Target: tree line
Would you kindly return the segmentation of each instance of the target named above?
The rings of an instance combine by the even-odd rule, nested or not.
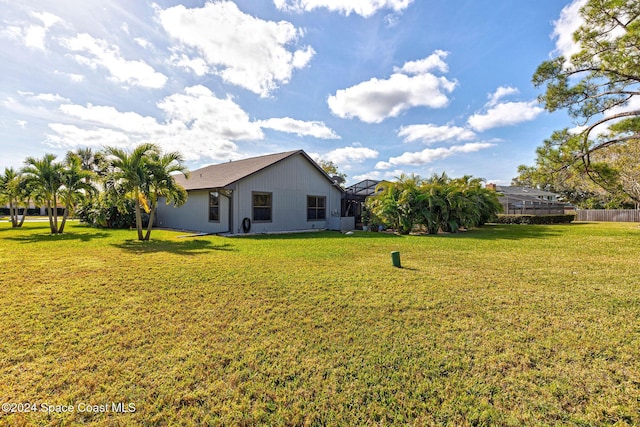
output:
[[[138,240],[149,240],[154,220],[155,211],[159,198],[165,197],[168,204],[179,206],[186,202],[187,191],[175,181],[173,174],[177,172],[188,175],[182,154],[175,152],[163,153],[158,144],[144,143],[129,151],[114,147],[108,147],[94,153],[90,147],[69,152],[61,162],[54,154],[45,154],[42,158],[28,157],[21,169],[6,168],[0,178],[0,201],[9,205],[9,214],[12,227],[22,227],[30,203],[46,207],[51,234],[60,234],[64,232],[67,219],[73,212],[90,224],[107,227],[128,226],[135,222]],[[146,213],[146,231],[143,222],[143,209]],[[22,207],[23,215],[18,214]]]

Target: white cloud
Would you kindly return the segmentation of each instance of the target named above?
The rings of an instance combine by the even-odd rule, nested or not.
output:
[[[394,181],[406,172],[400,169],[396,169],[389,171],[383,171],[377,170],[368,172],[360,175],[355,175],[351,179],[357,182],[362,181],[369,179],[372,180],[383,180]]]
[[[476,143],[468,143],[463,145],[457,146],[433,148],[428,148],[419,152],[406,152],[397,157],[391,157],[388,162],[380,162],[376,165],[376,169],[387,169],[396,166],[405,165],[420,166],[426,164],[458,154],[462,154],[475,152],[495,146],[495,144],[486,142],[478,142]]]
[[[26,92],[18,91],[18,95],[19,94],[24,97],[32,100],[48,102],[65,102],[69,100],[63,97],[58,94],[45,93],[41,94],[35,94],[31,92]]]
[[[45,49],[45,41],[47,33],[50,27],[62,21],[59,17],[50,13],[44,12],[43,13],[31,12],[32,16],[40,20],[45,25],[41,26],[35,25],[29,26],[26,32],[24,40],[27,47],[34,47],[43,50]]]
[[[145,49],[152,47],[152,46],[151,42],[145,39],[140,37],[133,38],[136,43]]]
[[[477,135],[469,129],[460,127],[447,125],[443,126],[438,126],[431,124],[421,124],[419,125],[402,126],[398,132],[398,136],[404,137],[404,142],[411,142],[419,140],[426,144],[431,144],[450,140],[457,141],[465,141],[474,139]]]
[[[54,73],[53,74],[62,76],[76,83],[81,82],[85,80],[85,76],[80,74],[69,73],[61,72],[56,70],[52,72]]]
[[[495,106],[501,99],[510,95],[517,94],[519,93],[519,89],[510,87],[504,87],[502,86],[497,88],[495,92],[489,95],[489,100],[487,104],[489,106]]]
[[[389,162],[385,161],[380,161],[376,163],[375,168],[375,169],[382,170],[390,169],[390,168],[394,166]]]
[[[258,123],[251,122],[246,112],[228,96],[224,99],[218,98],[207,88],[201,85],[184,89],[184,93],[171,95],[163,100],[158,105],[165,113],[172,124],[190,129],[192,135],[197,135],[204,142],[213,138],[236,140],[258,140],[264,137]],[[206,135],[210,133],[211,137]],[[194,139],[193,143],[197,143]]]
[[[151,117],[146,117],[134,112],[121,112],[110,106],[95,106],[91,104],[84,106],[72,104],[64,104],[60,106],[60,110],[66,115],[81,120],[84,126],[96,126],[108,128],[115,128],[129,134],[135,135],[146,136],[157,135],[162,128],[155,119]]]
[[[42,50],[46,50],[46,38],[49,28],[62,21],[58,16],[45,12],[40,13],[34,12],[30,12],[30,16],[37,19],[39,23],[30,23],[24,22],[19,25],[7,25],[0,30],[0,34],[23,43],[27,47]]]
[[[188,87],[182,92],[168,96],[159,102],[158,106],[164,114],[164,120],[160,121],[154,117],[144,116],[134,112],[122,112],[110,106],[64,104],[59,107],[65,122],[52,123],[49,127],[54,133],[48,136],[47,142],[52,145],[67,148],[109,145],[129,146],[145,141],[155,141],[168,151],[180,151],[189,160],[198,160],[204,157],[217,160],[224,160],[238,157],[235,141],[246,140],[261,140],[264,136],[258,124],[250,121],[248,116],[230,97],[218,98],[208,88],[201,86]]]
[[[57,123],[53,123],[48,126],[54,133],[47,136],[45,143],[52,146],[59,148],[90,147],[101,148],[105,146],[126,146],[133,143],[126,133],[111,129],[88,129],[79,127],[75,125]]]
[[[266,97],[281,84],[288,83],[294,70],[306,67],[315,53],[309,45],[296,50],[290,49],[303,35],[303,31],[294,27],[291,23],[284,21],[265,21],[244,13],[238,9],[235,3],[229,1],[207,2],[202,8],[188,9],[181,5],[158,11],[159,20],[167,33],[199,54],[209,67],[211,72],[220,76],[227,82],[239,86]]]
[[[31,12],[31,16],[32,16],[38,19],[44,24],[45,28],[49,28],[58,23],[62,22],[61,18],[53,14],[46,12]]]
[[[583,18],[580,15],[580,10],[587,2],[587,0],[574,0],[572,3],[564,7],[561,12],[560,17],[557,21],[554,21],[554,29],[551,37],[556,39],[556,52],[568,59],[574,54],[580,51],[580,48],[573,39],[573,35],[584,22]]]
[[[72,56],[76,61],[93,69],[100,67],[105,68],[109,73],[111,79],[119,83],[150,88],[163,88],[168,78],[163,74],[155,71],[150,65],[143,61],[132,61],[124,59],[121,55],[117,46],[107,44],[105,41],[97,39],[88,34],[79,34],[72,38],[67,38],[62,40],[62,44],[68,49],[73,52],[79,52]]]
[[[408,70],[412,73],[424,72],[414,76],[409,76],[398,72],[391,75],[390,79],[384,80],[374,78],[346,89],[339,90],[333,95],[328,98],[328,104],[332,112],[341,118],[352,118],[357,117],[365,123],[379,123],[390,117],[396,117],[411,107],[420,107],[441,108],[447,105],[449,101],[448,94],[456,87],[457,82],[425,72],[434,67],[440,68],[436,61],[429,60],[433,55],[425,60],[406,63],[400,70],[404,72]],[[437,50],[436,56],[440,58],[444,52]]]
[[[317,121],[303,121],[287,117],[283,118],[273,118],[266,120],[259,121],[258,125],[263,128],[266,128],[282,132],[295,134],[299,136],[310,136],[322,139],[340,139],[340,136],[336,134],[333,130],[327,127],[323,122]]]
[[[536,101],[528,102],[509,102],[498,104],[489,109],[486,113],[477,113],[468,118],[467,124],[473,129],[479,132],[498,127],[514,125],[520,123],[533,120],[545,110],[540,107]]]
[[[38,48],[36,49],[45,50],[45,46],[46,28],[41,26],[30,26],[26,31],[24,35],[24,42],[27,47]]]
[[[53,94],[47,93],[49,94],[40,94],[35,96],[34,99],[49,102],[63,102],[68,101],[68,99],[57,94]]]
[[[190,58],[184,54],[174,54],[170,59],[170,61],[174,66],[185,69],[191,72],[200,77],[212,72],[210,68],[207,64],[205,60],[199,57],[197,58]]]
[[[603,118],[608,120],[605,122],[600,124],[591,130],[590,135],[591,138],[595,138],[605,136],[609,139],[610,126],[620,121],[625,119],[625,117],[615,118],[611,118],[619,114],[623,114],[628,112],[640,110],[640,96],[632,96],[627,102],[619,106],[610,109],[605,112]],[[593,123],[581,126],[577,126],[569,130],[569,132],[576,135],[581,133],[590,127]]]
[[[441,72],[445,73],[449,71],[448,65],[444,60],[448,55],[450,53],[442,50],[436,50],[433,54],[421,60],[407,62],[400,68],[394,67],[395,72],[407,74],[411,75],[424,74],[435,69]]]
[[[342,13],[348,16],[352,13],[355,13],[366,18],[371,16],[381,9],[390,9],[397,13],[406,9],[414,0],[359,0],[355,1],[333,0],[274,0],[274,4],[278,9],[283,10],[299,12],[309,12],[319,8],[325,8],[333,12],[337,12]]]
[[[22,27],[11,25],[5,25],[4,27],[0,27],[0,35],[11,40],[16,41],[24,42],[24,32]]]
[[[632,96],[625,104],[610,109],[605,112],[605,117],[608,118],[614,116],[618,114],[627,112],[640,110],[640,96],[636,95]]]
[[[356,146],[349,146],[351,147],[346,147],[335,149],[322,156],[322,159],[330,161],[344,168],[348,168],[349,165],[355,163],[361,163],[368,159],[374,159],[378,157],[379,153],[378,151],[369,148]]]

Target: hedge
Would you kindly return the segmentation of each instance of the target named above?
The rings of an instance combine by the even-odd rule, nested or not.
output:
[[[554,224],[571,223],[575,218],[575,214],[562,214],[542,215],[506,214],[499,214],[497,217],[496,223],[501,224]]]

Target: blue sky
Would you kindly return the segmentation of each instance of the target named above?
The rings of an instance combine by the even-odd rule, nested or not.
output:
[[[501,184],[509,183],[519,164],[533,164],[536,149],[554,130],[573,126],[564,112],[549,114],[535,101],[540,92],[530,81],[540,62],[573,49],[570,36],[577,24],[577,9],[585,0],[492,1],[364,0],[292,0],[176,1],[84,0],[80,8],[75,0],[31,0],[27,2],[0,0],[3,13],[0,19],[0,133],[2,140],[0,167],[20,167],[25,157],[53,153],[62,158],[67,151],[81,147],[99,149],[106,145],[130,148],[144,141],[158,142],[163,149],[183,152],[188,168],[276,152],[303,149],[314,157],[334,161],[353,183],[365,178],[390,179],[402,173],[416,173],[424,177],[443,172],[455,177],[467,174]]]

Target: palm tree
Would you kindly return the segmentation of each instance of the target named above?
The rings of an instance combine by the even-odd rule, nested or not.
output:
[[[442,179],[436,179],[433,177],[427,180],[421,185],[420,190],[424,197],[423,207],[420,211],[420,217],[419,222],[426,227],[428,234],[437,234],[442,227],[443,222],[448,218],[448,206],[445,198],[444,187],[442,183]]]
[[[419,188],[422,183],[422,178],[414,174],[409,175],[403,174],[397,180],[396,185],[399,191],[398,204],[400,231],[403,234],[408,234],[419,221],[421,212],[424,208],[425,196],[421,192]]]
[[[184,160],[182,155],[176,151],[164,154],[155,153],[152,157],[149,167],[150,172],[147,197],[149,213],[150,215],[144,240],[149,240],[159,197],[165,197],[167,204],[173,203],[177,207],[183,205],[186,201],[188,196],[186,190],[180,185],[176,183],[172,173],[183,173],[188,179],[189,173],[182,163]]]
[[[386,224],[395,230],[400,230],[401,221],[401,215],[398,207],[399,189],[395,183],[386,181],[378,184],[375,189],[376,195],[366,199],[365,204],[365,208],[376,216]]]
[[[83,170],[80,157],[74,156],[67,156],[66,162],[66,168],[62,171],[61,178],[61,187],[59,192],[62,204],[64,202],[64,210],[62,222],[58,231],[59,233],[63,233],[67,218],[72,208],[76,207],[79,200],[86,196],[91,194],[95,191],[94,187],[90,183],[94,173],[89,170]]]
[[[101,177],[105,176],[104,165],[104,155],[100,152],[95,152],[89,147],[84,148],[79,148],[75,151],[69,151],[66,156],[67,163],[71,157],[79,158],[81,170],[93,172],[93,175],[85,177],[85,182],[90,183],[92,178]]]
[[[59,233],[58,224],[58,200],[59,192],[62,182],[63,165],[59,163],[54,163],[56,156],[52,154],[45,154],[43,158],[39,159],[32,157],[28,157],[25,161],[25,166],[22,171],[28,185],[33,192],[35,199],[45,203],[47,208],[51,233],[55,234]]]
[[[149,143],[145,143],[138,146],[131,152],[115,147],[106,147],[105,152],[109,158],[109,170],[107,178],[108,185],[112,186],[116,189],[130,194],[134,201],[135,205],[135,211],[136,225],[138,236],[138,240],[143,240],[141,205],[145,200],[144,196],[147,191],[148,181],[148,165],[150,157],[160,151],[157,145]]]
[[[186,199],[186,191],[181,186],[177,185],[171,173],[176,172],[187,173],[182,163],[182,156],[177,153],[162,154],[160,149],[156,144],[148,143],[143,143],[130,152],[114,147],[107,147],[105,151],[109,159],[109,173],[107,177],[107,185],[117,190],[123,191],[133,198],[135,205],[136,226],[139,240],[149,240],[155,208],[159,197],[166,197],[168,202],[172,201],[177,205],[184,203]],[[146,234],[143,236],[141,207],[150,214],[149,222]]]
[[[502,209],[495,193],[483,187],[481,179],[466,176],[453,180],[444,173],[425,180],[415,175],[403,175],[394,182],[381,183],[376,189],[378,195],[367,198],[367,206],[385,222],[403,234],[409,233],[414,225],[423,225],[429,234],[436,234],[441,230],[445,232],[456,232],[463,227],[468,228],[482,225]]]
[[[403,175],[397,179],[397,182],[381,182],[376,188],[377,195],[367,199],[367,206],[375,216],[402,234],[408,234],[412,229],[415,224],[419,223],[419,219],[424,206],[425,197],[419,190],[422,181],[420,177],[416,175]]]
[[[24,222],[30,198],[28,188],[25,181],[20,173],[12,168],[5,168],[4,174],[0,176],[0,198],[8,203],[9,207],[10,220],[13,227],[21,227]],[[20,218],[19,211],[21,205],[24,205],[23,210],[23,214]]]
[[[483,186],[483,180],[479,178],[473,178],[468,176],[459,179],[464,181],[464,191],[465,195],[471,202],[474,207],[471,226],[481,226],[495,217],[497,213],[502,212],[502,206],[498,199],[497,193]]]

